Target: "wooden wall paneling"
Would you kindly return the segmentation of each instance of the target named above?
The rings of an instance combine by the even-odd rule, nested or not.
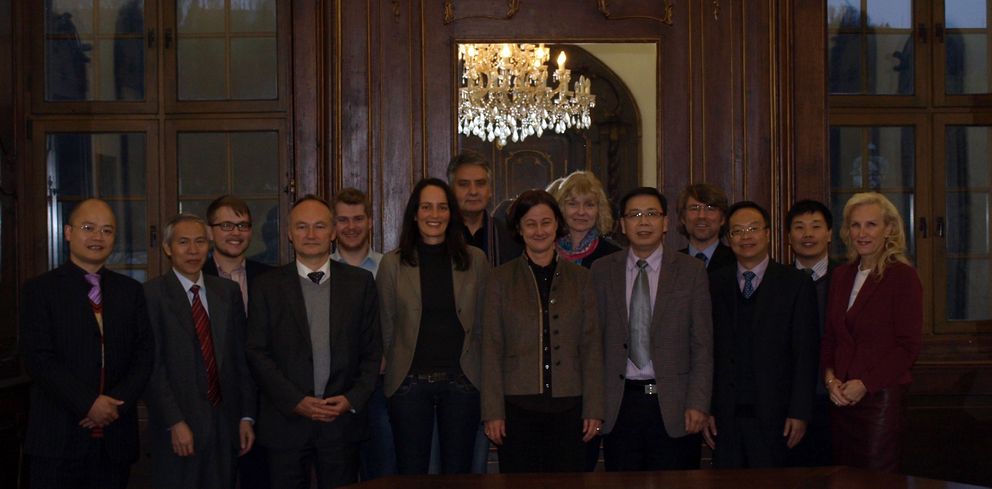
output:
[[[338,77],[327,80],[335,82],[331,104],[333,111],[333,138],[337,143],[334,148],[328,148],[325,152],[330,170],[329,176],[329,190],[349,186],[368,189],[369,170],[372,163],[370,148],[374,146],[370,95],[372,79],[370,75],[373,31],[371,21],[375,3],[339,0],[335,3],[336,9],[331,14],[329,25],[335,25],[338,44],[335,48],[334,67]]]
[[[789,61],[793,77],[791,90],[794,100],[792,121],[793,159],[786,165],[794,171],[795,200],[807,198],[828,202],[829,194],[829,163],[827,157],[827,145],[828,123],[826,110],[827,104],[826,25],[825,18],[825,0],[791,0],[793,15],[791,19],[793,48]]]
[[[293,2],[292,18],[292,87],[293,129],[290,138],[292,153],[292,161],[289,166],[295,181],[295,192],[290,192],[290,198],[307,194],[326,194],[329,177],[324,173],[328,168],[325,149],[334,147],[328,142],[329,133],[325,130],[326,99],[327,89],[326,81],[334,78],[335,67],[326,63],[328,50],[337,45],[327,31],[326,15],[324,2]]]
[[[704,92],[699,89],[702,75],[701,65],[698,61],[698,35],[700,31],[693,15],[700,12],[699,5],[706,3],[702,1],[687,2],[680,9],[673,9],[672,25],[655,24],[651,25],[655,39],[659,39],[658,54],[658,122],[657,179],[654,183],[668,199],[669,230],[674,231],[678,218],[675,211],[677,196],[692,177],[692,168],[701,168],[704,140],[699,136],[703,117],[698,108]],[[684,238],[676,232],[669,232],[666,237],[666,246],[681,248],[685,242]]]
[[[764,206],[771,206],[771,189],[773,184],[772,159],[778,153],[772,149],[778,140],[774,133],[778,107],[772,89],[772,73],[776,71],[777,60],[774,32],[776,28],[771,9],[778,0],[741,2],[741,21],[743,28],[743,69],[742,73],[744,86],[743,100],[744,122],[741,129],[744,135],[744,158],[740,186],[728,195],[732,201],[745,199],[754,201]],[[773,214],[774,221],[774,209],[768,208]]]

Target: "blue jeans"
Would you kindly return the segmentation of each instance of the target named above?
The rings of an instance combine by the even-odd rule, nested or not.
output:
[[[464,377],[454,380],[435,382],[421,381],[412,376],[407,378],[399,388],[389,399],[389,411],[395,443],[398,473],[402,475],[428,474],[432,439],[436,418],[441,462],[441,474],[459,474],[470,473],[476,432],[480,422],[480,403],[478,390]]]
[[[383,392],[381,377],[367,404],[369,431],[370,438],[361,443],[360,447],[361,475],[361,480],[366,481],[397,474],[396,455],[387,402]]]

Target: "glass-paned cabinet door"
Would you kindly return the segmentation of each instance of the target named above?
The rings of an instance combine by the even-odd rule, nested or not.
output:
[[[286,176],[287,148],[285,142],[284,123],[280,120],[263,120],[245,121],[176,121],[167,126],[167,147],[175,149],[165,153],[170,165],[167,174],[176,176],[167,180],[175,182],[168,190],[175,200],[166,208],[195,214],[207,220],[206,211],[211,201],[222,195],[231,194],[247,201],[251,215],[253,229],[242,231],[243,237],[251,240],[246,256],[257,261],[274,265],[282,263],[284,236],[283,217],[287,211]]]
[[[33,57],[44,61],[36,64],[31,79],[33,108],[40,112],[154,112],[157,96],[155,73],[157,54],[155,2],[143,0],[45,0],[36,2],[27,2],[34,10],[36,42],[31,43]]]
[[[935,6],[935,59],[936,71],[935,96],[938,103],[946,105],[973,104],[992,104],[992,32],[990,28],[989,16],[992,11],[992,0],[944,0]]]
[[[935,149],[934,179],[941,183],[935,195],[935,248],[937,252],[935,275],[939,293],[934,302],[937,316],[937,331],[955,332],[992,331],[992,245],[990,241],[990,227],[992,223],[992,159],[989,152],[992,141],[992,119],[985,121],[968,121],[950,120],[944,125]]]
[[[899,211],[904,221],[904,230],[907,234],[908,253],[913,260],[918,251],[913,225],[919,205],[916,187],[917,163],[916,127],[912,125],[886,126],[849,126],[835,125],[830,127],[829,134],[831,178],[831,199],[830,206],[835,222],[831,247],[831,256],[842,260],[847,250],[840,237],[844,207],[849,198],[857,193],[870,191],[879,192],[889,199]]]
[[[165,59],[170,75],[166,80],[166,96],[172,110],[182,111],[221,110],[277,110],[284,107],[287,91],[289,58],[289,3],[272,0],[174,0],[166,9],[166,41]]]
[[[56,267],[69,260],[69,246],[64,240],[63,229],[75,207],[83,200],[94,197],[102,199],[109,204],[116,218],[116,230],[111,254],[107,262],[108,267],[142,281],[149,277],[149,271],[159,264],[156,222],[158,191],[155,176],[158,170],[154,153],[156,145],[156,132],[152,130],[153,123],[96,127],[75,127],[70,123],[38,124],[43,127],[37,130],[36,147],[41,145],[45,186],[47,236],[49,269]]]

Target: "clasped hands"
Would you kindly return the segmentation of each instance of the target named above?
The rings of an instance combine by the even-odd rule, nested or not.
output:
[[[294,413],[311,420],[321,422],[332,422],[339,416],[351,410],[352,406],[346,397],[342,395],[325,398],[319,398],[311,396],[304,397],[297,405],[294,409]]]
[[[837,406],[851,406],[856,404],[867,394],[867,388],[861,380],[857,379],[852,379],[842,383],[838,378],[834,378],[826,384],[831,401]]]
[[[81,428],[92,429],[98,427],[105,427],[119,418],[118,407],[123,405],[124,401],[116,399],[106,395],[100,394],[91,406],[86,416],[78,424]]]

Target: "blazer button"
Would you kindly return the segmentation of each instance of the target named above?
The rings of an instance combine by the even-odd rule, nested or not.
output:
[[[561,361],[556,361],[555,364],[556,366],[560,366],[561,365]]]
[[[555,345],[554,348],[555,350],[559,350],[560,349],[560,345]]]
[[[625,349],[625,351],[628,347],[626,343],[623,344],[623,349]]]
[[[559,317],[560,316],[556,314],[554,315],[553,315],[552,319],[558,319]]]
[[[624,378],[624,374],[619,374],[618,377],[619,379],[623,380]]]
[[[558,335],[559,333],[559,329],[558,331],[557,329],[553,331],[553,334]]]
[[[549,301],[549,304],[554,305],[556,303],[556,299],[555,298],[551,298]]]

